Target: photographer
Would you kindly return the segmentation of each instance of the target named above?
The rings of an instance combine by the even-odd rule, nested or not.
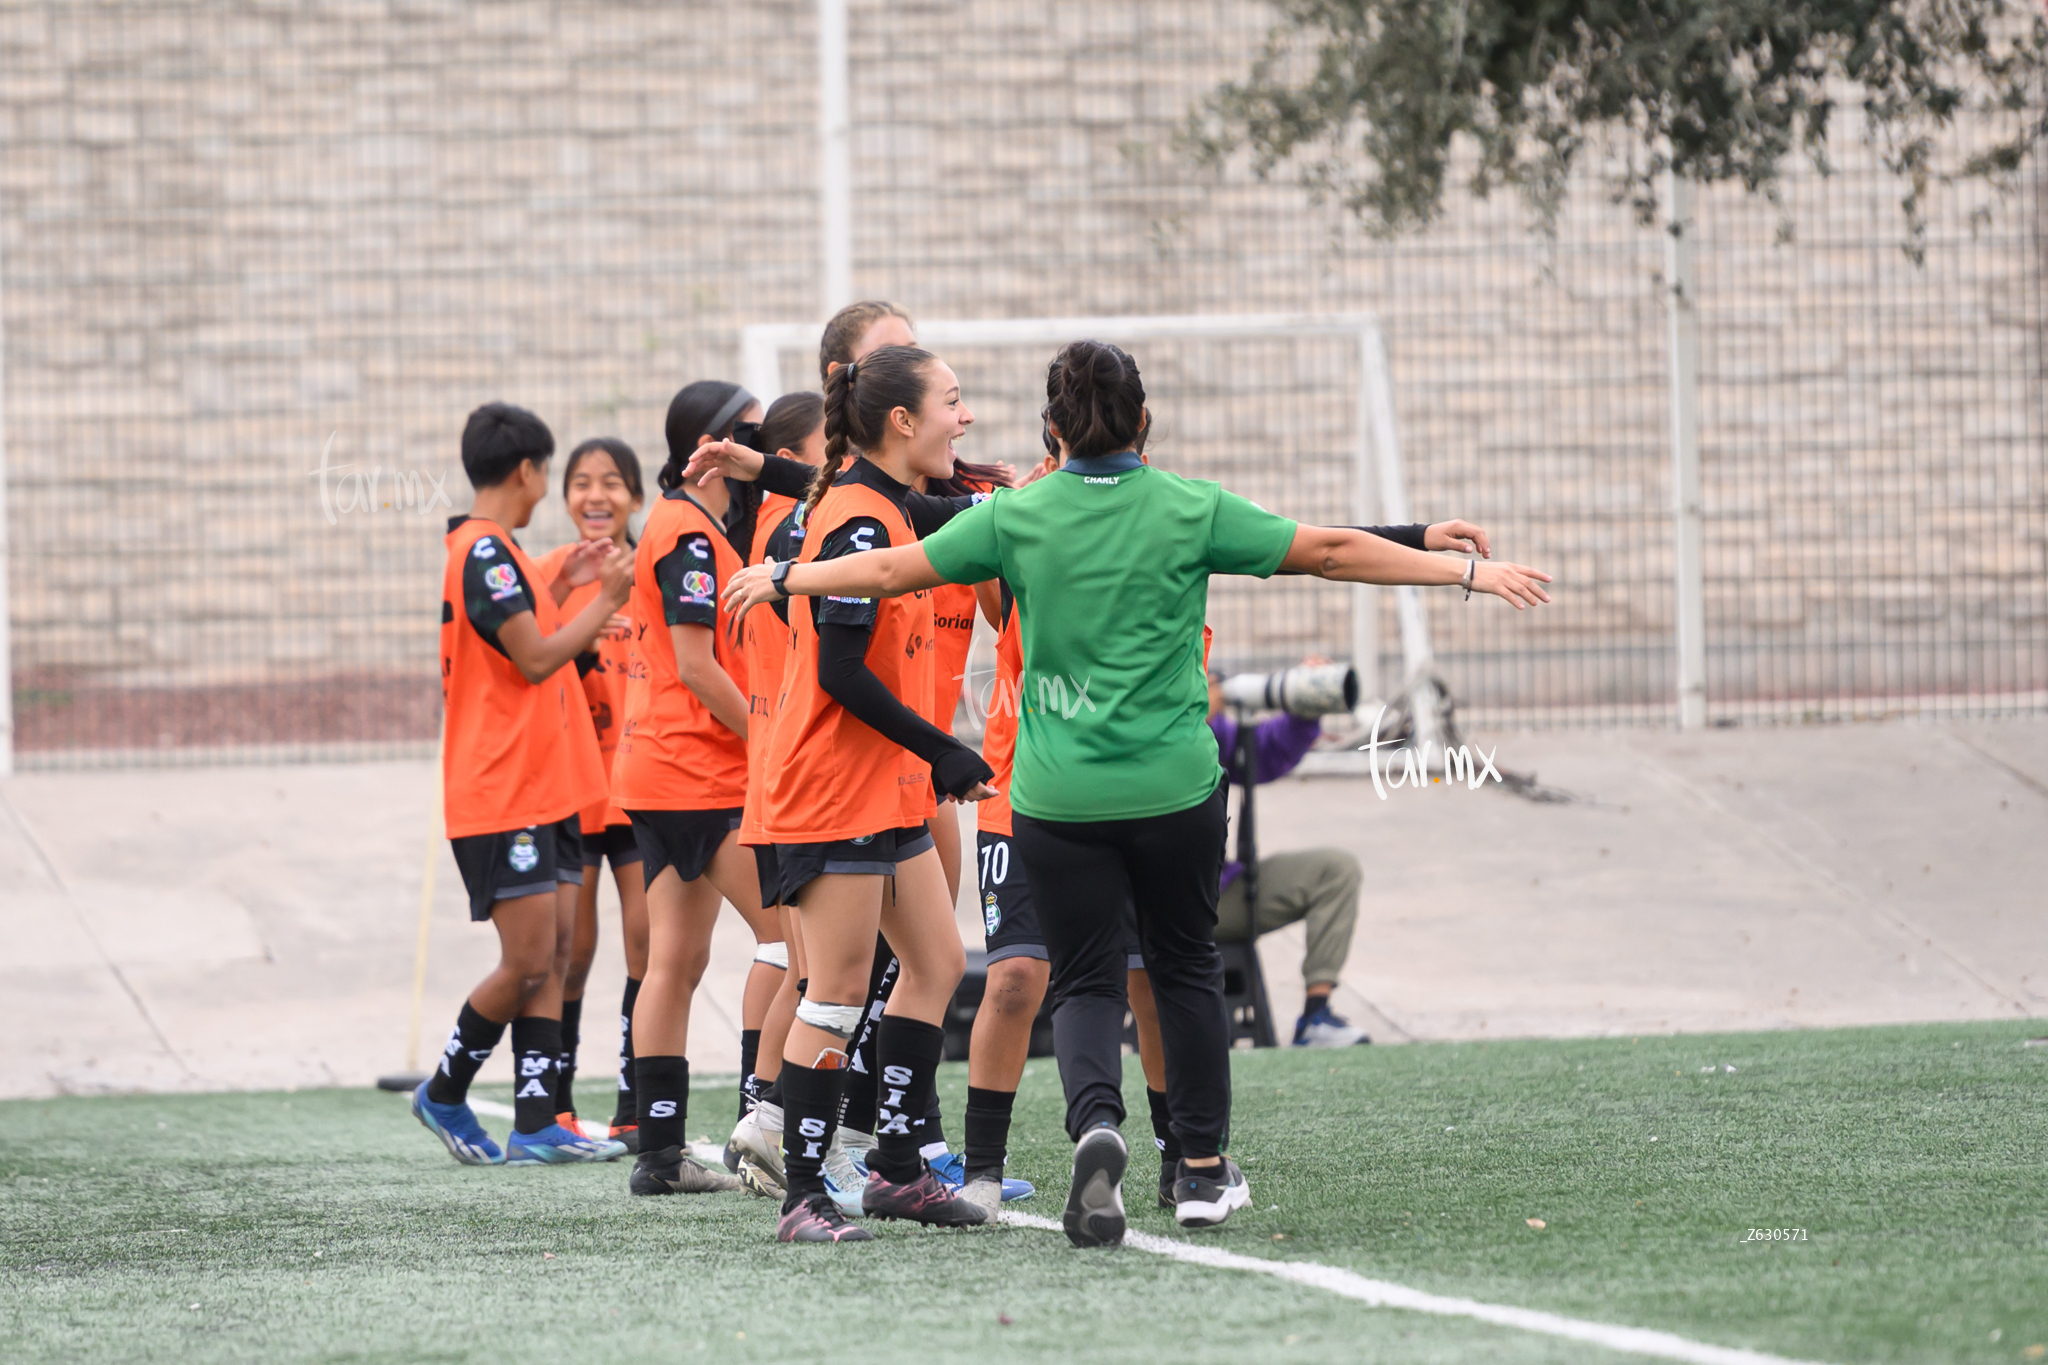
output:
[[[1249,905],[1243,863],[1232,860],[1223,865],[1215,935],[1220,940],[1247,941],[1299,921],[1305,922],[1307,944],[1302,967],[1305,986],[1304,1006],[1294,1030],[1294,1046],[1325,1047],[1370,1043],[1367,1032],[1344,1021],[1331,1010],[1330,997],[1348,955],[1357,918],[1362,869],[1356,856],[1337,848],[1317,848],[1257,858],[1257,906]],[[1283,712],[1257,724],[1252,739],[1257,780],[1264,784],[1291,773],[1320,737],[1320,722]],[[1229,782],[1242,788],[1246,778],[1239,757],[1239,722],[1226,709],[1220,672],[1209,673],[1209,720]],[[1327,661],[1311,658],[1303,663],[1316,666]]]

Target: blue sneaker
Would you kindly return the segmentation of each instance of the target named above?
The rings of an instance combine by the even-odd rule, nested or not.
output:
[[[1311,1047],[1335,1047],[1367,1044],[1371,1041],[1365,1029],[1352,1025],[1331,1011],[1326,996],[1318,1008],[1299,1017],[1292,1042],[1294,1046]]]
[[[443,1142],[454,1159],[463,1164],[476,1165],[502,1164],[505,1158],[497,1144],[490,1138],[466,1102],[450,1105],[433,1102],[427,1096],[427,1082],[423,1081],[413,1092],[410,1107],[414,1116]]]
[[[963,1190],[967,1184],[963,1155],[949,1151],[941,1157],[927,1161],[927,1166],[942,1184],[955,1191]],[[1002,1182],[1001,1201],[1008,1202],[1029,1198],[1035,1193],[1035,1187],[1029,1182],[1021,1179],[1005,1177]]]
[[[611,1161],[626,1153],[626,1144],[610,1139],[591,1139],[556,1124],[552,1124],[536,1133],[526,1134],[515,1131],[508,1138],[505,1164],[550,1164]]]

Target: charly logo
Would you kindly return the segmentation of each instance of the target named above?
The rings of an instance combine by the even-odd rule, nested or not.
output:
[[[509,863],[517,871],[523,873],[531,871],[537,866],[539,859],[539,851],[532,834],[521,832],[514,837],[508,856]]]

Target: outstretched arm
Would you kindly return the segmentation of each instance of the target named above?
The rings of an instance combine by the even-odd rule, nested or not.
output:
[[[850,597],[890,597],[938,586],[945,581],[933,568],[921,544],[861,551],[829,560],[791,566],[784,585],[790,595]],[[765,563],[748,567],[730,579],[723,594],[730,611],[736,614],[780,597],[770,580],[773,564]]]
[[[1399,545],[1392,541],[1356,528],[1332,528],[1300,525],[1280,568],[1333,580],[1381,584],[1450,585],[1463,582],[1470,571],[1472,589],[1503,597],[1519,609],[1551,600],[1538,584],[1551,581],[1551,575],[1517,564],[1481,562],[1445,558]]]

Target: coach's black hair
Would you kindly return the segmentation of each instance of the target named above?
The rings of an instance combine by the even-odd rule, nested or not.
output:
[[[1068,344],[1054,358],[1048,369],[1046,417],[1062,436],[1071,457],[1082,458],[1133,449],[1146,423],[1145,393],[1136,362],[1117,345],[1082,339]]]
[[[668,409],[665,429],[668,457],[656,481],[664,491],[674,490],[681,485],[682,474],[703,435],[720,441],[728,436],[736,419],[754,400],[742,386],[727,381],[699,380],[677,391]]]
[[[564,498],[568,494],[571,480],[580,462],[589,452],[600,451],[609,456],[629,491],[636,501],[645,501],[642,470],[636,454],[624,441],[614,437],[598,437],[584,440],[572,450],[565,463],[562,484]]]
[[[526,459],[542,465],[554,454],[554,438],[545,423],[529,409],[502,402],[492,402],[475,409],[468,417],[461,440],[461,457],[465,473],[474,488],[483,489],[504,483]]]
[[[898,407],[920,412],[929,389],[933,354],[918,347],[890,346],[877,349],[855,363],[845,364],[828,376],[824,398],[825,462],[812,483],[802,510],[806,521],[833,483],[850,448],[873,449],[881,439],[890,413]]]
[[[821,395],[806,390],[781,395],[768,408],[760,425],[759,435],[763,454],[773,455],[782,450],[797,451],[822,422],[824,401]]]

